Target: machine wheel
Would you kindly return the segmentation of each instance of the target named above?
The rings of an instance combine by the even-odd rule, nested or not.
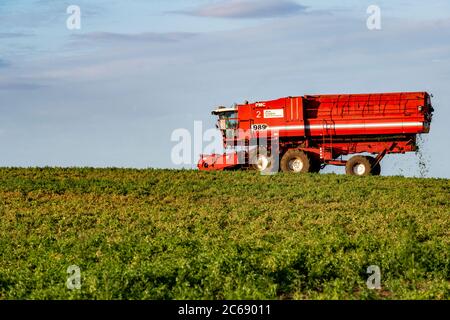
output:
[[[374,157],[366,157],[371,161],[372,165],[372,175],[378,176],[381,175],[381,167],[380,163],[374,165],[376,160]]]
[[[373,174],[375,174],[376,167],[374,168],[373,164],[374,162],[372,157],[356,156],[355,156],[349,159],[346,164],[345,167],[345,171],[348,175],[355,176],[369,176]],[[381,171],[381,165],[380,167],[380,173]]]
[[[263,147],[260,147],[249,152],[249,160],[250,168],[257,171],[262,172],[266,172],[271,171],[275,164],[275,161],[273,157],[267,149]]]
[[[319,157],[311,157],[311,172],[315,173],[319,173],[321,169],[321,161]]]
[[[369,157],[361,156],[355,156],[346,162],[346,174],[350,175],[361,176],[367,176],[372,174],[373,169],[372,162]]]
[[[381,174],[381,166],[379,162],[373,169],[372,173],[373,175],[380,176]]]
[[[287,172],[302,173],[313,172],[314,167],[310,156],[306,153],[302,151],[295,149],[290,149],[282,157],[280,165],[283,172]]]

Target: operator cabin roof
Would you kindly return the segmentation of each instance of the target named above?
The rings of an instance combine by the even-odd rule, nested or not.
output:
[[[226,112],[233,112],[237,111],[237,107],[219,107],[211,113],[214,115],[215,115]]]

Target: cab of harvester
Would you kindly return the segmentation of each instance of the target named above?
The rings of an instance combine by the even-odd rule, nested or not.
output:
[[[239,131],[238,110],[238,106],[236,105],[232,107],[227,107],[221,106],[212,111],[212,115],[217,116],[217,121],[216,128],[220,130],[223,142],[223,146],[225,150],[233,146],[233,144]],[[245,160],[245,153],[236,151],[234,148],[231,153],[205,155],[201,155],[200,161],[198,163],[198,168],[205,171],[220,170],[230,170],[240,168]]]
[[[213,111],[212,114],[218,117],[216,126],[221,132],[223,140],[225,146],[227,139],[233,139],[235,135],[234,133],[238,128],[238,110],[237,106],[231,107],[226,107],[220,106]]]

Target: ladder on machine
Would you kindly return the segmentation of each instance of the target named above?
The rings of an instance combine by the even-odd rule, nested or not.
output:
[[[322,122],[322,146],[320,149],[320,158],[325,161],[329,160],[333,160],[333,136],[334,122],[332,121],[328,121],[324,119]]]

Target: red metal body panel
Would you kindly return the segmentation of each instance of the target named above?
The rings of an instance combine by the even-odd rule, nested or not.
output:
[[[415,134],[427,132],[431,119],[427,119],[428,94],[424,92],[416,92],[414,93],[364,94],[350,95],[320,95],[300,97],[291,97],[270,101],[238,106],[238,115],[241,129],[256,129],[254,135],[258,136],[258,131],[257,125],[266,125],[263,131],[273,132],[278,131],[280,137],[297,137],[301,136],[310,137],[328,135],[334,136],[404,134],[410,133]]]
[[[229,169],[234,168],[240,165],[239,153],[234,152],[232,153],[224,154],[202,155],[197,166],[200,170],[207,171],[221,171]]]

